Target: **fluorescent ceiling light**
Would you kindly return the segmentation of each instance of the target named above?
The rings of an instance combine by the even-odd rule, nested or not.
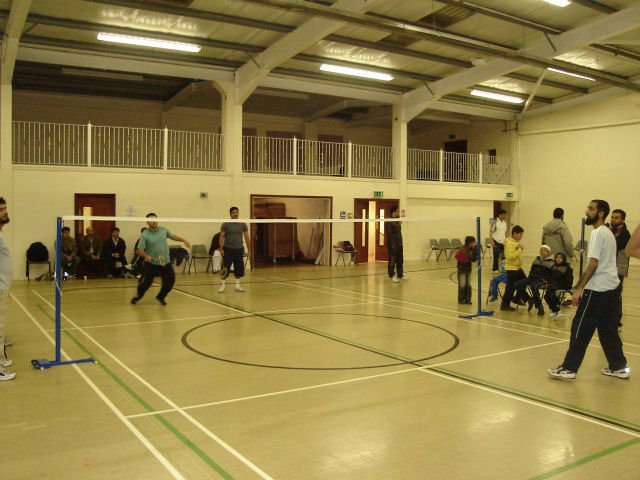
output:
[[[563,7],[565,7],[571,3],[571,1],[569,0],[542,0],[545,1],[547,3],[552,4],[556,6]]]
[[[563,74],[583,79],[591,81],[596,81],[594,78],[579,74],[574,73],[551,67],[548,67],[548,70],[554,72]]]
[[[322,64],[319,70],[335,73],[366,78],[367,78],[385,81],[389,81],[394,78],[392,75],[354,68],[335,65],[327,64]]]
[[[82,77],[101,78],[133,81],[143,81],[144,79],[143,75],[126,73],[111,72],[92,70],[87,70],[72,68],[63,67],[60,72],[65,75],[82,76]]]
[[[98,40],[117,43],[150,47],[196,53],[200,51],[201,47],[199,45],[177,42],[161,40],[151,38],[114,34],[110,33],[100,32],[97,36]]]
[[[510,103],[519,104],[524,103],[523,99],[519,97],[479,90],[475,89],[471,91],[471,95],[480,97],[502,101]]]

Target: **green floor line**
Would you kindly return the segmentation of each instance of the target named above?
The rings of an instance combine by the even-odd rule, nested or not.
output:
[[[609,420],[616,423],[620,426],[627,426],[633,429],[640,429],[640,425],[632,422],[608,415],[603,413],[590,410],[567,403],[562,402],[538,395],[498,384],[475,377],[446,369],[441,367],[429,367],[430,370],[442,373],[485,386],[530,399],[537,400],[556,407],[569,409],[573,411],[587,415],[591,417],[605,421]]]
[[[549,478],[568,471],[603,457],[640,443],[640,439],[634,439],[628,441],[593,454],[560,467],[540,475],[531,478],[530,480],[541,480]]]
[[[185,435],[178,430],[174,425],[160,414],[154,414],[153,416],[178,439],[186,446],[219,474],[224,480],[233,480],[233,477],[212,459]],[[85,353],[97,361],[97,365],[147,411],[152,413],[157,411],[129,386],[114,372],[102,363],[98,359],[90,350],[70,333],[66,330],[62,332],[79,347]],[[56,319],[40,304],[38,304],[38,309],[54,323]]]

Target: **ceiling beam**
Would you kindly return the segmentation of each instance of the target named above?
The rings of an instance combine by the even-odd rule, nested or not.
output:
[[[338,102],[328,106],[315,112],[304,119],[304,122],[312,122],[319,119],[329,116],[333,114],[349,108],[368,107],[373,106],[378,104],[372,101],[356,100],[342,100]]]
[[[269,72],[283,63],[315,44],[343,26],[343,22],[325,18],[313,17],[294,30],[272,44],[268,48],[246,63],[236,71],[236,83],[238,87],[236,101],[241,104],[246,100]],[[376,3],[380,3],[383,0],[338,0],[332,8],[341,9],[357,12],[364,12],[374,7]]]
[[[210,88],[213,89],[213,84],[209,81],[201,81],[197,82],[193,82],[183,88],[169,99],[163,103],[163,111],[166,112],[177,106],[179,106],[186,100],[196,93]]]
[[[640,3],[559,35],[553,39],[553,45],[546,41],[540,42],[521,51],[524,54],[538,58],[547,57],[552,58],[591,43],[599,41],[635,28],[640,24]],[[518,58],[503,58],[490,61],[485,66],[480,66],[454,74],[442,80],[421,87],[404,95],[403,102],[405,106],[403,113],[405,121],[414,118],[427,108],[434,101],[448,94],[465,89],[494,77],[513,71],[521,66],[519,55]],[[640,92],[640,86],[632,82],[623,82],[625,87]]]
[[[4,85],[11,85],[14,71],[16,58],[20,40],[32,2],[32,0],[13,0],[11,6],[0,48],[0,82]]]

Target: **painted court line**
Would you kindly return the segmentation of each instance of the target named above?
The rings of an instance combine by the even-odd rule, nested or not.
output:
[[[76,364],[70,364],[79,375],[116,416],[151,453],[168,472],[176,479],[181,480],[186,479],[177,470],[153,445],[126,417]],[[40,325],[34,317],[16,297],[11,294],[13,299],[30,319],[36,327],[50,342],[55,347],[55,341]],[[71,360],[68,354],[61,348],[61,353],[67,360]]]
[[[265,480],[271,480],[272,478],[249,460],[228,444],[187,413],[165,395],[144,379],[113,354],[105,347],[70,319],[66,315],[62,314],[66,321],[73,325],[74,327],[123,369],[166,403],[171,406],[174,410],[185,418],[193,425],[226,450],[255,473]],[[44,302],[55,311],[55,307],[37,292],[33,291]]]

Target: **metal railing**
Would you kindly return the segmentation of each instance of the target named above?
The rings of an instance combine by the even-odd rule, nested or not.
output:
[[[48,165],[206,171],[225,171],[223,150],[224,137],[220,134],[159,129],[24,122],[16,121],[13,125],[13,163],[27,165]],[[242,136],[242,172],[285,175],[303,175],[387,179],[396,178],[392,147],[270,137]],[[407,153],[407,179],[420,181],[501,184],[511,184],[511,158],[505,157],[416,149],[408,148]]]
[[[87,164],[87,133],[86,126],[80,125],[27,122],[14,122],[13,131],[13,163],[18,164],[79,166]]]

